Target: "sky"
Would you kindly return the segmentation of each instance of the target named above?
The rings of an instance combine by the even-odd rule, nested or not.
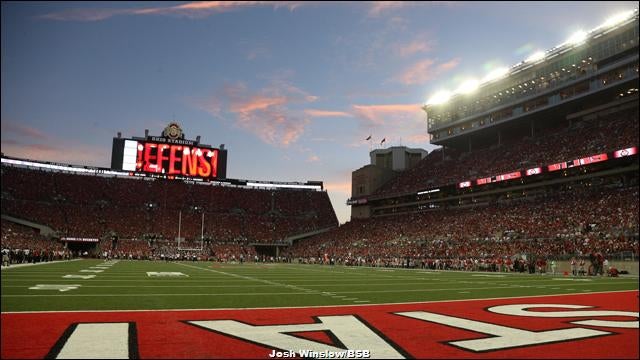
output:
[[[228,2],[73,2],[2,2],[1,85],[1,148],[4,155],[40,160],[109,167],[113,137],[120,131],[124,137],[143,136],[145,129],[158,136],[169,122],[177,120],[190,140],[200,134],[202,142],[216,147],[223,143],[228,151],[227,178],[281,181],[323,180],[341,224],[350,218],[350,208],[345,204],[351,193],[351,172],[369,163],[370,149],[401,145],[431,150],[422,104],[439,89],[454,89],[470,78],[482,78],[493,69],[516,64],[539,50],[546,50],[566,41],[575,31],[595,28],[616,13],[637,8],[637,2],[295,2],[264,1]]]

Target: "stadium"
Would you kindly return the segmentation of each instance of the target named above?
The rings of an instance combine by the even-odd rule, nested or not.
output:
[[[384,159],[386,149],[371,151],[372,163],[353,172],[350,222],[340,225],[322,179],[285,182],[270,178],[249,180],[227,177],[227,158],[235,150],[191,140],[179,122],[172,121],[163,129],[144,130],[144,136],[113,136],[110,168],[36,160],[2,154],[2,358],[588,358],[638,358],[639,161],[638,90],[638,10],[624,14],[547,51],[538,53],[511,67],[493,71],[481,81],[467,82],[458,89],[434,93],[424,105],[425,127],[437,149],[414,158],[404,171],[391,171],[373,160]]]

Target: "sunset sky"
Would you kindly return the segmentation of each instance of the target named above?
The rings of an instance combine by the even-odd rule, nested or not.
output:
[[[201,135],[203,143],[217,146],[224,143],[229,152],[227,176],[231,178],[284,181],[324,180],[340,222],[348,221],[351,172],[369,163],[368,151],[386,137],[385,147],[399,144],[433,150],[428,141],[425,117],[420,107],[437,89],[454,89],[469,78],[481,78],[493,69],[517,63],[539,50],[546,50],[561,43],[578,30],[591,30],[616,13],[636,8],[638,2],[533,2],[529,3],[465,2],[332,2],[322,3],[256,1],[252,2],[60,2],[2,2],[1,144],[4,155],[34,159],[109,167],[112,139],[119,130],[126,137],[144,135],[144,128],[157,135],[173,118],[181,125],[188,139]]]

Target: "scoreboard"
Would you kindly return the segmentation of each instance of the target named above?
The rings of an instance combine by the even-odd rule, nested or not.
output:
[[[142,138],[113,138],[111,169],[115,170],[132,172],[136,174],[167,178],[213,180],[226,178],[226,170],[227,150],[215,148],[206,145],[201,145],[198,141],[186,140],[181,138],[181,128],[178,132],[170,126],[178,124],[171,123],[161,137],[149,136]]]

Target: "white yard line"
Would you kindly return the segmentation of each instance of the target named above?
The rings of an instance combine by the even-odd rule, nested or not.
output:
[[[229,276],[243,279],[253,281],[262,282],[266,284],[282,287],[291,288],[291,289],[300,290],[304,291],[308,293],[320,293],[319,291],[300,287],[293,285],[285,284],[263,279],[230,273],[225,272],[211,269],[194,266],[181,263],[175,263],[175,264],[204,271],[208,271]]]

